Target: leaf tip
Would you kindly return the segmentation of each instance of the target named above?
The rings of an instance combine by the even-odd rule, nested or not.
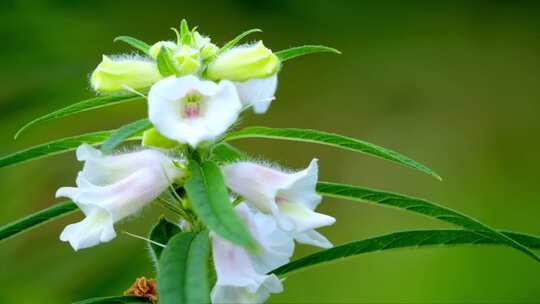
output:
[[[21,127],[15,134],[13,138],[15,140],[17,140],[24,131],[26,130],[27,126],[26,124],[25,126]]]

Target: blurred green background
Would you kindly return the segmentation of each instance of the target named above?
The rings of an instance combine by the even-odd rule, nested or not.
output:
[[[263,39],[274,51],[301,44],[323,44],[339,48],[344,55],[315,55],[287,62],[281,73],[277,99],[266,116],[245,115],[244,125],[315,128],[360,138],[398,151],[430,166],[445,178],[443,182],[387,162],[321,146],[253,139],[236,143],[241,148],[293,168],[302,168],[314,157],[320,158],[321,180],[345,182],[424,197],[469,214],[494,227],[540,234],[539,136],[540,126],[540,13],[538,1],[370,1],[158,1],[75,1],[1,0],[0,5],[1,68],[0,79],[0,151],[2,155],[56,138],[115,127],[145,116],[145,105],[133,103],[82,114],[43,125],[13,141],[13,135],[22,124],[37,116],[92,96],[86,79],[103,54],[132,52],[126,45],[111,42],[114,37],[125,34],[150,42],[174,37],[169,29],[185,17],[220,45],[246,29],[257,27],[265,31],[250,39]],[[284,293],[271,297],[271,303],[538,303],[540,299],[540,265],[517,251],[500,247],[438,247],[425,249],[398,250],[363,255],[297,273],[286,280]],[[81,218],[79,213],[0,244],[0,303],[64,303],[89,297],[120,294],[138,276],[155,276],[144,242],[121,234],[112,242],[76,253],[57,238],[65,225]],[[56,203],[53,194],[59,186],[72,185],[80,165],[71,153],[0,170],[0,225]],[[328,199],[321,206],[321,210],[338,218],[337,224],[322,231],[336,244],[403,229],[450,227],[437,221],[400,211],[364,204]],[[162,211],[158,205],[119,225],[119,229],[144,234]],[[298,257],[316,249],[298,245]]]

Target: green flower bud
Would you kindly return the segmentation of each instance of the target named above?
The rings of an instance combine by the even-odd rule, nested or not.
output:
[[[181,75],[186,75],[196,73],[199,69],[201,65],[200,59],[200,55],[198,51],[184,44],[173,56],[175,63],[175,65]]]
[[[154,128],[144,131],[143,134],[142,145],[148,147],[155,147],[159,148],[168,149],[176,147],[179,143],[170,139],[167,138],[160,133]]]
[[[202,60],[205,60],[214,56],[218,53],[219,49],[215,44],[211,43],[207,43],[204,47],[202,47],[200,52],[201,54]]]
[[[200,35],[200,33],[196,31],[197,32],[194,32],[192,41],[193,43],[192,47],[199,49],[203,48],[205,45],[210,43],[211,39],[208,37],[207,37]]]
[[[161,41],[157,42],[151,46],[148,53],[151,58],[156,59],[162,46],[163,46],[166,48],[173,50],[177,49],[178,47],[175,42],[169,41]]]
[[[200,55],[202,60],[205,60],[212,57],[216,55],[219,49],[215,44],[211,43],[211,39],[208,37],[203,36],[198,32],[194,32],[193,37],[193,43],[192,47],[199,50],[200,51]]]
[[[255,78],[266,78],[278,72],[280,63],[278,58],[271,50],[265,47],[261,40],[257,44],[249,46],[244,46],[236,47],[219,56],[209,64],[207,71],[207,77],[213,80],[219,80],[223,79],[235,81],[244,81]]]
[[[140,89],[149,87],[162,78],[155,63],[145,60],[139,59],[135,57],[129,57],[114,59],[114,60],[104,55],[102,61],[93,72],[90,80],[92,88],[99,93],[112,93],[121,91],[125,91],[127,87],[134,89]]]

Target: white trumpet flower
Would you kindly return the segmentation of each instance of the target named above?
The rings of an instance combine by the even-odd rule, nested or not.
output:
[[[172,76],[162,80],[153,85],[148,95],[149,119],[160,133],[166,137],[196,147],[201,141],[211,141],[225,132],[237,119],[242,107],[236,88],[232,82],[225,80],[216,83],[209,81],[201,80],[194,76],[189,75],[177,78]]]
[[[325,248],[332,247],[331,243],[314,229],[330,225],[336,222],[334,218],[314,211],[321,200],[321,196],[316,193],[316,188],[318,171],[317,160],[313,159],[307,169],[293,173],[289,173],[250,162],[239,162],[223,166],[222,170],[228,187],[252,204],[263,213],[270,214],[276,218],[281,228],[291,233],[298,242],[305,243]]]
[[[252,79],[242,82],[235,82],[236,87],[240,98],[244,106],[252,106],[255,113],[260,114],[266,113],[271,103],[275,98],[275,94],[277,87],[277,74],[274,75],[266,78],[258,79]]]
[[[60,236],[61,241],[68,241],[75,251],[94,246],[100,243],[111,241],[116,235],[113,224],[137,212],[167,189],[171,182],[183,176],[183,170],[177,167],[173,160],[157,150],[145,150],[118,155],[106,156],[89,145],[83,144],[77,150],[77,159],[86,163],[79,173],[76,181],[77,187],[62,187],[56,192],[56,197],[67,197],[74,201],[86,216],[81,222],[66,226]]]
[[[266,273],[288,262],[294,250],[294,243],[291,237],[279,229],[272,217],[259,212],[250,210],[246,204],[242,203],[235,208],[243,220],[255,239],[260,244],[261,252],[258,256],[251,255],[244,249],[220,238],[212,233],[213,258],[217,276],[217,281],[211,293],[212,303],[263,303],[271,293],[278,293],[283,291],[283,287],[279,278],[274,275],[267,275]]]

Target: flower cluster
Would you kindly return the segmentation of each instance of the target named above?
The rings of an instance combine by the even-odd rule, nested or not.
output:
[[[76,251],[110,241],[116,236],[114,224],[134,214],[167,193],[179,198],[176,207],[182,217],[182,230],[189,231],[208,229],[192,209],[189,200],[181,190],[192,174],[189,164],[193,161],[200,161],[238,119],[242,112],[252,107],[256,114],[265,113],[274,99],[281,62],[277,56],[261,42],[237,46],[229,45],[220,48],[183,22],[177,34],[177,41],[160,41],[145,49],[146,56],[105,56],[90,77],[91,87],[100,94],[118,94],[133,92],[146,96],[148,103],[148,119],[153,127],[142,133],[142,147],[129,152],[105,153],[85,143],[77,149],[77,159],[84,162],[84,168],[79,172],[76,182],[77,187],[61,187],[55,196],[71,198],[86,216],[82,221],[66,226],[59,238],[68,242]],[[248,303],[265,301],[270,294],[282,291],[282,281],[269,271],[289,262],[294,250],[295,242],[328,248],[333,245],[315,229],[334,224],[336,219],[314,211],[322,200],[316,191],[318,175],[318,160],[312,160],[306,169],[294,172],[251,161],[238,161],[220,164],[220,170],[225,184],[229,191],[231,205],[258,246],[257,253],[232,242],[217,231],[210,231],[213,264],[217,278],[211,293],[212,303]]]

